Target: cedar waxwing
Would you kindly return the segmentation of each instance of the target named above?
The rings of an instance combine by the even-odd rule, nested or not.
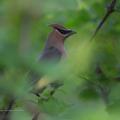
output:
[[[74,30],[67,29],[61,25],[57,24],[51,24],[53,25],[49,25],[51,26],[53,30],[52,31],[48,37],[47,41],[46,42],[45,46],[42,52],[42,53],[39,58],[39,62],[43,62],[45,63],[47,62],[52,63],[50,62],[54,63],[57,63],[63,58],[66,56],[66,52],[64,47],[64,43],[66,39],[67,38],[72,35],[76,33],[77,32],[72,31]],[[41,80],[44,80],[44,84],[45,83],[45,79],[39,79],[42,77],[39,78],[38,75],[33,74],[32,79],[34,84],[35,83],[37,82],[38,84],[37,90],[34,91],[33,93],[34,93],[38,96],[40,96],[40,93],[42,93],[44,89],[45,89],[47,85],[42,86],[41,84],[43,84],[43,81]],[[55,88],[57,88],[62,85],[60,84],[62,83],[58,83],[58,85],[56,81],[56,85],[53,83],[51,83],[51,86],[53,86],[54,84]],[[39,85],[43,87],[41,87],[39,89]]]

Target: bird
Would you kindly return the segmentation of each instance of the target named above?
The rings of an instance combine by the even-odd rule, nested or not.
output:
[[[58,63],[61,61],[59,60],[61,60],[67,56],[67,55],[64,44],[67,38],[76,33],[76,32],[70,29],[65,28],[63,25],[57,24],[50,24],[52,25],[48,25],[52,28],[52,32],[49,35],[46,42],[45,46],[42,51],[40,55],[39,54],[38,62],[42,63],[46,65],[46,62],[47,63],[51,63],[49,64],[53,63],[52,66],[53,66]],[[40,85],[43,79],[44,80],[43,78],[41,81],[40,77],[41,79],[42,77],[33,73],[31,73],[32,75],[32,81],[33,83],[37,83],[39,78],[40,81],[39,82]],[[42,88],[40,88],[34,91],[33,93],[34,93],[38,96],[40,96],[39,92],[40,93],[42,93],[46,87],[47,86],[42,86]],[[62,84],[58,82],[55,82],[50,84],[53,87],[55,87],[55,89],[62,85]],[[53,90],[52,93],[54,93]],[[48,66],[44,66],[46,67]]]
[[[39,62],[45,64],[43,65],[49,65],[45,63],[49,63],[52,64],[53,67],[54,65],[59,63],[61,60],[67,56],[67,52],[66,52],[64,44],[67,38],[71,36],[76,33],[74,30],[68,29],[63,26],[64,25],[57,24],[53,24],[49,25],[52,29],[51,33],[48,36],[45,46],[42,51],[38,58],[38,64]],[[44,78],[44,75],[40,75],[40,76],[32,73],[32,79],[33,83],[38,84],[39,81],[40,87],[43,79],[43,81],[46,80],[42,78]],[[54,81],[49,84],[49,85],[54,88],[50,93],[51,97],[54,94],[55,90],[61,86],[62,85],[61,82],[55,81]],[[37,88],[37,90],[33,90],[33,93],[39,97],[40,97],[42,92],[46,89],[47,85],[43,86],[41,88]],[[39,111],[37,111],[36,114],[33,115],[33,120],[37,120],[39,116]],[[43,100],[48,100],[48,98],[43,98]],[[48,66],[44,66],[46,67]]]

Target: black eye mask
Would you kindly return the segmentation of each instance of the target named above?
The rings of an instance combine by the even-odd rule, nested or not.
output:
[[[61,34],[66,34],[64,35],[71,33],[73,31],[69,30],[68,30],[56,28]]]

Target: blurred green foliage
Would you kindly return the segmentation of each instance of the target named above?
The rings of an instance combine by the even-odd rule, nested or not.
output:
[[[22,99],[30,99],[33,101],[37,101],[40,109],[42,118],[40,119],[47,120],[107,120],[119,120],[120,104],[120,97],[119,93],[120,89],[120,45],[119,47],[120,39],[120,20],[119,13],[115,13],[111,15],[105,24],[96,37],[94,41],[91,42],[89,41],[96,27],[103,16],[104,16],[106,4],[110,1],[106,0],[38,0],[1,0],[0,3],[0,108],[5,109],[8,100],[11,95],[16,97],[16,104],[14,109],[16,110],[19,108],[24,110],[24,112],[15,112],[13,111],[11,116],[12,120],[30,120],[30,114],[25,109],[22,104]],[[63,81],[64,85],[55,92],[54,96],[47,101],[42,101],[28,93],[28,88],[29,86],[27,82],[28,80],[27,72],[31,70],[39,73],[42,69],[42,65],[39,65],[36,61],[44,45],[48,35],[51,30],[48,25],[54,23],[59,23],[64,25],[69,28],[77,30],[77,34],[67,40],[65,45],[68,53],[68,58],[56,66],[52,69],[47,69],[48,78],[55,79],[59,79]],[[116,4],[119,6],[119,3]]]

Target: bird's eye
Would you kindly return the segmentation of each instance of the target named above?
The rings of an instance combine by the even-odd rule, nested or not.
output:
[[[71,33],[73,31],[69,30],[61,29],[57,28],[57,29],[60,33],[65,35]]]

